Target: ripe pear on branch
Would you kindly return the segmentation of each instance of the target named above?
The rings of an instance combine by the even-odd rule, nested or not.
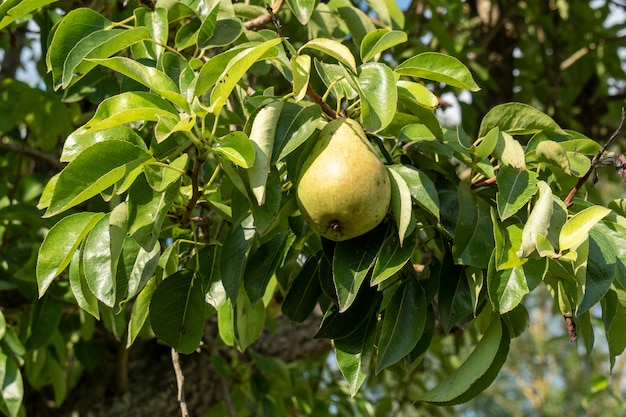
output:
[[[296,191],[297,201],[301,212],[313,230],[326,238],[336,241],[342,241],[359,236],[375,228],[385,217],[389,207],[391,194],[391,187],[387,170],[375,151],[358,122],[351,119],[343,118],[331,121],[323,129],[312,151],[303,164]]]

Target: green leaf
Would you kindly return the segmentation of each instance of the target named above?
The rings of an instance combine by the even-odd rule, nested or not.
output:
[[[159,192],[163,192],[175,182],[179,180],[186,171],[189,155],[184,153],[165,166],[158,164],[147,164],[143,167],[146,179],[154,191]]]
[[[200,276],[189,270],[183,269],[169,276],[158,285],[153,294],[149,309],[149,315],[153,330],[158,338],[181,353],[190,354],[197,348],[201,340],[204,328],[204,311],[205,307],[204,294]]]
[[[382,63],[373,62],[361,65],[358,80],[361,98],[361,121],[366,130],[372,132],[376,132],[381,130],[388,126],[396,113],[397,97],[398,94],[395,77],[391,69],[386,65]]]
[[[4,411],[11,417],[18,417],[24,397],[24,388],[22,376],[19,367],[14,360],[1,351],[0,354],[0,381],[2,385],[0,387],[0,408]]]
[[[286,242],[287,233],[283,232],[262,245],[250,255],[244,274],[243,282],[246,293],[251,304],[254,305],[264,296],[268,283],[274,275],[277,267],[280,261],[283,257],[283,249]]]
[[[282,160],[301,145],[314,134],[322,117],[320,105],[305,102],[295,103],[288,101],[284,103],[276,129],[276,134],[272,156],[272,164]]]
[[[141,290],[155,273],[157,269],[161,247],[158,241],[153,247],[148,249],[143,249],[134,239],[130,238],[125,239],[121,254],[116,273],[116,311],[120,309],[122,305],[135,296]]]
[[[519,258],[527,258],[532,252],[538,248],[538,242],[539,236],[547,236],[553,213],[554,205],[552,192],[549,185],[543,181],[537,182],[537,188],[539,191],[539,196],[524,226],[520,248],[517,254]]]
[[[234,308],[232,303],[230,299],[226,299],[222,306],[217,309],[217,317],[218,333],[220,338],[226,345],[231,347],[235,346],[235,342],[234,313]]]
[[[243,223],[232,227],[224,242],[220,258],[220,273],[222,282],[227,295],[231,301],[237,300],[240,284],[242,280],[246,264],[246,256],[252,244],[255,234],[252,216],[249,216]],[[237,262],[232,261],[237,258]]]
[[[291,68],[293,75],[293,85],[294,97],[296,101],[302,100],[306,95],[309,83],[311,68],[311,55],[299,55],[291,57]]]
[[[100,219],[90,232],[81,248],[81,257],[79,274],[84,275],[85,280],[92,293],[107,306],[113,307],[116,295],[115,275],[117,262],[117,258],[113,256],[111,248],[111,237],[109,224],[110,214],[107,214]],[[116,251],[115,255],[119,257],[121,251]]]
[[[25,343],[26,350],[34,350],[46,346],[51,340],[57,330],[60,323],[63,311],[63,303],[58,299],[48,294],[33,302],[29,326],[29,336]]]
[[[559,251],[574,250],[588,237],[588,234],[592,227],[611,212],[610,209],[600,206],[591,206],[581,211],[565,222],[561,230],[559,237]]]
[[[150,304],[154,293],[157,287],[156,283],[156,279],[151,279],[139,294],[136,299],[133,305],[128,326],[128,335],[126,347],[129,348],[134,342],[148,319]]]
[[[402,164],[388,166],[402,177],[408,186],[410,194],[414,202],[436,218],[440,218],[439,206],[440,204],[436,187],[430,178],[423,172],[411,166]]]
[[[399,80],[397,83],[397,87],[398,93],[402,100],[411,102],[431,111],[436,109],[439,104],[438,98],[426,87],[424,85],[414,82],[403,80]]]
[[[248,47],[240,51],[229,60],[224,69],[217,77],[215,81],[216,83],[211,93],[209,111],[215,115],[219,115],[231,92],[244,75],[254,63],[262,59],[268,59],[276,54],[276,46],[282,41],[279,37],[254,46]],[[211,63],[211,59],[207,64]]]
[[[316,0],[287,0],[287,4],[291,10],[298,21],[303,25],[307,25],[315,8],[316,4]]]
[[[284,101],[273,101],[259,110],[253,120],[249,130],[250,141],[254,148],[255,155],[253,165],[247,170],[250,186],[259,206],[263,206],[265,199],[266,185],[271,166],[271,160],[278,121],[284,104]]]
[[[539,132],[567,136],[567,133],[561,129],[555,121],[547,115],[533,107],[522,103],[507,103],[493,107],[484,117],[481,123],[478,137],[484,137],[493,127],[498,127],[502,132],[506,132],[512,135],[534,134]]]
[[[87,283],[84,271],[84,268],[81,262],[81,253],[76,250],[69,266],[69,281],[72,292],[77,303],[80,308],[90,314],[96,319],[100,318],[99,306],[97,297],[92,292]]]
[[[113,57],[102,59],[89,58],[89,61],[94,63],[111,69],[147,87],[153,92],[161,96],[175,105],[179,108],[189,113],[190,109],[189,103],[179,92],[177,84],[167,75],[163,72],[153,67],[144,65],[134,60],[124,57]]]
[[[104,215],[103,213],[97,213],[81,212],[63,218],[52,227],[44,239],[39,250],[37,261],[36,273],[39,290],[39,297],[43,296],[54,279],[69,265],[76,250],[88,233]]]
[[[376,327],[377,321],[375,316],[371,316],[360,326],[356,330],[351,336],[334,341],[335,349],[335,355],[338,367],[347,382],[352,396],[356,394],[364,382],[368,373],[374,350],[374,346],[376,334]]]
[[[112,140],[97,143],[83,151],[60,173],[53,191],[48,209],[43,217],[51,217],[79,204],[107,189],[121,180],[131,171],[150,159],[150,154],[128,142]]]
[[[626,308],[620,302],[616,290],[611,289],[602,300],[602,313],[605,332],[608,344],[609,351],[610,367],[612,372],[615,362],[615,358],[623,352],[626,347],[626,333],[623,328],[626,328]]]
[[[478,394],[493,382],[497,373],[504,363],[508,353],[509,335],[499,316],[494,316],[491,323],[474,349],[466,360],[456,370],[449,374],[437,386],[420,397],[419,401],[442,405],[452,405],[461,403],[470,399]]]
[[[129,189],[128,206],[128,215],[129,233],[145,250],[151,250],[154,246],[160,235],[162,226],[167,216],[169,210],[174,200],[178,197],[181,183],[180,179],[172,184],[163,192],[158,192],[153,190],[148,183],[144,175],[140,175]]]
[[[60,87],[62,77],[66,58],[80,41],[92,33],[110,27],[111,22],[94,10],[89,8],[79,8],[70,11],[58,24],[52,35],[52,39],[48,51],[46,62],[47,69],[52,72],[53,85],[56,88]]]
[[[212,147],[213,151],[225,157],[235,164],[243,168],[249,168],[252,166],[255,159],[255,150],[254,146],[246,134],[240,131],[232,132],[224,136],[214,143]]]
[[[63,147],[63,151],[60,160],[62,162],[71,162],[83,151],[96,143],[111,140],[118,140],[128,142],[146,151],[148,150],[143,139],[132,129],[125,125],[118,125],[113,127],[88,134],[84,133],[85,129],[81,127],[69,135],[65,141]]]
[[[498,172],[496,180],[497,180],[498,192],[496,196],[499,217],[503,221],[517,213],[532,197],[538,191],[537,182],[537,174],[526,170],[519,170],[508,165],[503,165]]]
[[[320,268],[320,255],[309,257],[291,285],[285,297],[281,306],[282,313],[286,315],[291,320],[297,322],[303,322],[311,313],[317,304],[320,296],[322,292],[318,276]]]
[[[378,308],[381,302],[381,294],[373,287],[366,285],[362,285],[353,303],[347,310],[340,312],[338,307],[335,303],[326,311],[319,330],[315,336],[316,340],[324,338],[338,340],[351,336],[370,318],[377,315]],[[320,265],[319,277],[322,289],[327,296],[332,292],[325,288],[324,280],[326,280],[325,274],[327,273],[324,257],[323,256]]]
[[[391,186],[391,201],[390,205],[398,230],[398,234],[401,246],[405,237],[410,232],[409,228],[412,222],[413,214],[410,189],[403,177],[399,173],[395,171],[394,166],[388,166],[388,170]]]
[[[357,73],[356,62],[354,57],[349,48],[335,40],[327,38],[318,38],[307,41],[298,51],[298,55],[301,55],[304,49],[313,49],[324,53],[332,57],[352,70],[353,73]]]
[[[514,266],[513,268],[497,271],[495,267],[496,257],[492,255],[492,259],[487,275],[487,285],[489,296],[494,307],[500,314],[504,314],[516,308],[520,303],[523,297],[529,292],[524,269],[522,265]]]
[[[322,62],[316,58],[314,61],[315,68],[320,77],[331,94],[338,100],[347,99],[351,100],[358,97],[357,87],[353,80],[348,78],[346,75],[346,71],[341,65]]]
[[[128,123],[139,121],[159,121],[160,118],[167,118],[179,121],[179,116],[178,111],[167,101],[155,94],[143,92],[131,92],[133,91],[119,94],[104,100],[99,104],[95,114],[84,126],[86,134]]]
[[[403,31],[396,30],[392,30],[381,28],[370,32],[363,38],[360,47],[360,54],[362,62],[366,63],[378,54],[386,50],[402,43],[407,42],[408,38],[407,34]]]
[[[133,11],[135,18],[135,25],[146,27],[150,34],[150,38],[155,42],[146,41],[143,45],[151,58],[156,61],[160,60],[166,48],[165,47],[168,41],[169,33],[168,10],[163,7],[156,7],[153,11],[146,8],[138,8]],[[133,52],[133,57],[138,58]]]
[[[451,56],[433,52],[426,52],[414,56],[406,60],[396,67],[395,72],[400,75],[404,75],[441,82],[451,86],[478,92],[480,88],[476,83],[467,67],[457,59]]]
[[[240,291],[235,308],[235,323],[237,331],[237,338],[240,350],[243,351],[256,341],[261,333],[265,324],[266,310],[264,303],[257,303],[253,306],[244,291]]]
[[[396,274],[409,260],[417,244],[418,234],[418,230],[416,227],[411,234],[405,238],[402,244],[397,234],[393,233],[388,236],[381,247],[373,269],[370,285],[374,286],[379,284]]]
[[[468,183],[462,182],[459,186],[459,204],[460,210],[455,233],[455,237],[452,249],[455,263],[474,266],[481,268],[486,268],[489,262],[489,259],[494,248],[493,227],[488,209],[477,204],[476,199]]]
[[[397,2],[393,0],[368,0],[367,3],[380,19],[384,26],[389,29],[404,30],[405,17]]]
[[[481,160],[490,156],[494,151],[498,145],[503,139],[498,127],[493,127],[484,137],[480,138],[478,143],[474,148],[473,152],[477,159]]]
[[[546,140],[539,143],[536,148],[536,155],[537,161],[557,166],[567,174],[578,177],[582,177],[588,172],[591,167],[591,160],[584,155],[577,152],[566,151],[564,147],[561,144],[551,140]]]
[[[400,360],[411,352],[416,345],[423,333],[425,325],[427,312],[427,303],[423,289],[416,280],[410,279],[395,291],[385,310],[378,342],[378,355],[376,367],[376,373]]]
[[[201,27],[198,33],[197,42],[198,48],[202,49],[222,47],[229,45],[237,40],[243,32],[244,27],[240,19],[236,18],[223,18],[216,21],[215,24],[215,28],[211,36],[206,36],[207,33],[203,32],[204,23]]]
[[[508,133],[504,132],[500,133],[501,138],[497,143],[493,151],[493,155],[500,161],[501,165],[509,165],[517,169],[522,170],[526,168],[525,157],[524,151],[520,143]]]
[[[593,307],[604,297],[613,283],[616,272],[616,255],[611,242],[604,234],[592,228],[590,232],[589,251],[587,261],[586,275],[584,282],[584,294],[576,311],[576,315],[579,316]]]
[[[373,265],[384,238],[384,234],[380,232],[380,228],[373,229],[373,231],[361,236],[348,240],[337,242],[332,262],[333,278],[338,299],[339,311],[344,312],[350,307],[356,298],[362,284]]]
[[[365,36],[376,29],[369,16],[357,7],[351,5],[351,4],[347,2],[336,9],[340,17],[346,24],[353,38],[356,45],[360,45]]]
[[[20,19],[33,12],[39,8],[57,1],[58,0],[25,0],[13,1],[7,0],[0,7],[0,30],[8,26],[16,20]]]
[[[522,265],[522,260],[517,256],[517,252],[521,245],[523,229],[523,225],[517,223],[505,222],[499,221],[493,207],[491,211],[494,228],[495,250],[494,248],[495,263],[495,267],[497,271]]]
[[[93,32],[80,39],[75,46],[71,49],[66,58],[63,65],[63,71],[61,81],[61,88],[66,89],[75,83],[83,77],[98,64],[90,61],[91,58],[107,58],[116,53],[132,45],[142,41],[150,39],[150,34],[146,27],[138,27],[130,29],[104,29]]]

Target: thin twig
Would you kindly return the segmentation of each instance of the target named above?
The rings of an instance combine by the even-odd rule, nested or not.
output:
[[[626,116],[624,108],[622,108],[621,113],[621,117],[620,122],[617,128],[606,142],[602,148],[594,157],[591,162],[591,166],[585,175],[579,179],[576,185],[572,188],[567,196],[564,201],[565,206],[569,208],[573,204],[573,200],[575,196],[585,183],[598,164],[601,158],[606,151],[608,147],[617,136],[621,133]]]
[[[178,393],[177,398],[180,408],[182,417],[189,417],[188,407],[185,399],[184,390],[184,384],[185,378],[180,365],[179,355],[177,351],[172,347],[171,352],[172,362],[176,377],[177,385],[177,389]]]
[[[576,341],[577,337],[576,323],[575,322],[574,318],[570,315],[564,315],[564,318],[566,322],[567,328],[571,343],[572,342]]]
[[[254,28],[259,27],[272,22],[272,13],[267,12],[253,19],[244,22],[244,27],[249,30]],[[270,7],[274,12],[278,12],[282,8],[283,0],[278,0]]]

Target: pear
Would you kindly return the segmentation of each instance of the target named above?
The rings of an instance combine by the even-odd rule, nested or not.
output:
[[[386,168],[367,139],[363,130],[357,122],[351,119],[342,118],[331,121],[322,130],[317,142],[302,167],[296,191],[297,202],[301,212],[313,230],[326,238],[336,241],[342,241],[359,236],[375,228],[385,217],[389,207],[391,194],[391,186]]]

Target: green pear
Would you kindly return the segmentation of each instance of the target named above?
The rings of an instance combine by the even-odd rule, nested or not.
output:
[[[390,204],[391,188],[389,177],[386,168],[367,139],[361,126],[355,120],[342,118],[331,121],[321,131],[318,141],[303,164],[296,192],[297,201],[301,212],[311,227],[322,236],[335,241],[342,241],[359,236],[375,228],[385,217]]]

